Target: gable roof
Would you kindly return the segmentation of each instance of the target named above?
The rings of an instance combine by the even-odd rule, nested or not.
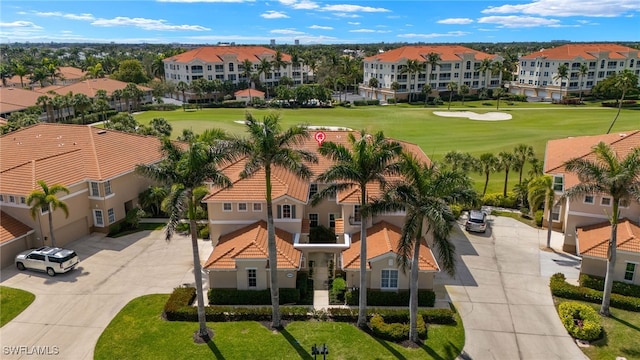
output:
[[[86,95],[91,98],[95,97],[98,90],[105,90],[108,96],[112,95],[113,91],[125,89],[128,83],[113,79],[107,78],[101,78],[97,79],[88,79],[64,86],[49,86],[38,90],[42,93],[47,93],[49,90],[61,95],[65,95],[71,92],[74,94],[81,93]],[[152,89],[140,85],[136,85],[141,91],[151,91]]]
[[[0,136],[0,192],[11,194],[26,194],[38,187],[36,180],[43,180],[49,184],[60,183],[67,186],[89,179],[98,181],[110,179],[118,175],[132,171],[137,164],[157,162],[162,159],[161,144],[158,138],[80,125],[41,123]]]
[[[35,91],[12,87],[0,87],[0,113],[9,113],[25,109],[31,106],[35,106],[38,98],[44,94]]]
[[[426,60],[429,53],[435,53],[439,54],[442,61],[449,62],[462,60],[462,54],[473,54],[475,60],[492,59],[497,58],[497,55],[489,54],[485,53],[462,46],[456,45],[419,45],[415,46],[405,46],[384,52],[364,59],[366,61],[395,62],[406,59],[418,60],[422,62]]]
[[[246,89],[242,89],[244,90],[239,90],[234,93],[235,97],[243,96],[247,96],[247,98],[250,94],[252,97],[264,97],[265,93],[259,90],[255,89],[250,89],[252,90]]]
[[[402,230],[398,227],[385,221],[381,221],[368,228],[366,235],[368,268],[371,268],[370,261],[375,258],[387,254],[397,255],[397,249],[401,238]],[[343,259],[343,269],[356,270],[360,268],[360,232],[353,235],[351,246],[342,253]],[[420,249],[419,271],[439,271],[439,267],[430,249],[421,240]]]
[[[610,145],[620,158],[624,158],[634,148],[640,147],[640,130],[634,130],[632,131],[591,136],[572,137],[561,139],[551,140],[547,142],[545,154],[544,169],[544,173],[558,175],[565,174],[565,188],[569,188],[579,183],[579,180],[575,173],[570,173],[565,170],[564,163],[569,160],[575,158],[596,159],[592,148],[600,142],[603,142]]]
[[[248,59],[253,63],[260,62],[261,59],[266,57],[270,59],[276,54],[276,51],[262,46],[204,46],[164,59],[163,62],[170,62],[187,63],[196,60],[206,63],[223,63],[223,57],[231,55],[241,62]],[[282,52],[282,59],[285,61],[291,61],[291,56]]]
[[[607,254],[608,244],[611,238],[611,225],[608,221],[598,224],[577,228],[577,236],[579,255],[585,255],[593,257],[597,257],[607,259]],[[617,250],[621,250],[640,254],[640,226],[627,218],[623,218],[618,224],[617,231]]]
[[[59,66],[59,71],[62,75],[63,79],[68,80],[79,79],[83,77],[88,73],[79,68],[68,66],[61,66],[60,68]]]
[[[268,260],[268,252],[267,223],[262,220],[222,236],[207,260],[204,266],[205,269],[236,269],[236,259],[255,259]],[[301,255],[300,251],[293,247],[293,234],[275,227],[278,269],[298,269],[300,265]]]
[[[577,58],[588,60],[598,59],[597,53],[608,53],[608,58],[613,59],[624,59],[632,57],[633,53],[637,59],[639,54],[639,50],[616,44],[568,44],[548,49],[544,49],[522,56],[521,59],[532,59],[543,58],[551,60],[573,60]]]
[[[31,228],[3,211],[0,211],[0,244],[14,239],[24,235],[31,231]]]

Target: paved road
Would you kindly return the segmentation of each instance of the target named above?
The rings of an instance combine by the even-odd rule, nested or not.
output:
[[[464,323],[466,340],[461,359],[488,360],[492,359],[507,360],[546,360],[559,359],[566,360],[586,358],[567,333],[560,321],[553,305],[548,283],[549,276],[556,272],[563,272],[570,278],[577,278],[579,269],[579,258],[563,253],[544,252],[539,249],[546,243],[546,231],[539,231],[510,218],[490,216],[490,227],[486,234],[471,235],[457,228],[453,236],[459,258],[455,280],[444,274],[438,274],[436,280],[436,292],[445,291],[458,310]],[[554,233],[553,245],[560,246],[559,233]]]
[[[36,295],[36,299],[24,312],[0,329],[1,359],[67,359],[71,360],[92,359],[97,340],[114,316],[131,300],[142,295],[156,293],[170,293],[172,289],[186,283],[194,284],[190,239],[177,235],[170,243],[164,242],[164,234],[160,231],[145,231],[115,239],[96,234],[67,245],[77,252],[81,260],[80,267],[73,271],[52,278],[43,273],[29,271],[21,272],[12,267],[2,269],[0,284],[29,291]],[[8,346],[27,346],[30,352],[33,346],[39,346],[50,354],[45,356],[29,355],[24,351],[19,355],[6,355]],[[210,255],[211,247],[209,242],[201,242],[200,250],[201,258]]]

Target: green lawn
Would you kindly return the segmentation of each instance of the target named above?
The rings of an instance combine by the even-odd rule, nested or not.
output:
[[[310,352],[311,346],[315,344],[327,344],[330,352],[328,359],[453,359],[461,352],[464,342],[464,331],[460,318],[456,326],[433,325],[429,326],[428,339],[423,347],[414,349],[408,349],[394,343],[376,339],[358,329],[353,324],[314,321],[289,323],[282,332],[273,332],[257,322],[208,323],[208,326],[214,330],[214,339],[207,344],[194,344],[192,337],[199,324],[188,322],[170,322],[160,319],[160,313],[169,295],[148,295],[133,300],[115,317],[101,336],[96,345],[94,359],[201,359],[214,357],[218,359],[290,359],[295,358],[312,359]]]
[[[431,159],[438,160],[448,151],[456,150],[477,155],[486,152],[512,151],[517,144],[524,143],[533,146],[538,158],[542,159],[547,140],[575,136],[602,134],[606,131],[617,110],[597,106],[564,106],[536,103],[515,103],[511,105],[501,102],[500,111],[511,113],[514,119],[507,121],[476,121],[463,118],[448,118],[432,115],[434,110],[446,110],[447,105],[436,107],[422,107],[403,104],[399,105],[322,109],[290,109],[274,110],[281,113],[282,122],[284,127],[302,123],[320,126],[341,126],[372,131],[384,130],[385,135],[418,144]],[[148,124],[153,118],[163,117],[173,125],[173,137],[179,136],[184,128],[190,128],[197,134],[208,128],[220,128],[235,134],[244,135],[244,126],[234,121],[243,120],[247,110],[259,119],[274,109],[203,109],[187,112],[180,110],[167,112],[149,111],[135,116],[141,124]],[[637,110],[623,109],[613,131],[626,131],[640,128],[640,114]],[[452,104],[451,110],[471,110],[481,113],[496,111],[495,106],[484,106],[481,101],[467,102],[463,108],[459,102]],[[499,192],[504,181],[504,174],[492,174],[488,192]],[[517,181],[517,174],[511,171],[510,178],[511,186]],[[477,188],[481,188],[483,179],[476,174]]]
[[[22,290],[4,286],[0,286],[0,327],[4,326],[28,307],[35,299],[35,295],[29,292]]]
[[[605,334],[602,339],[592,342],[590,347],[586,348],[581,348],[586,355],[591,359],[595,360],[604,359],[616,359],[616,357],[624,357],[629,360],[634,359],[640,359],[640,314],[636,312],[632,312],[618,309],[611,307],[610,309],[612,316],[608,318],[602,316],[602,324]],[[600,308],[600,304],[596,304],[578,301],[579,302],[591,306],[598,312]],[[559,298],[555,297],[556,305],[569,300]]]

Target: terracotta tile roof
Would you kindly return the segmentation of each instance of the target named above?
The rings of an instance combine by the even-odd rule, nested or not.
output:
[[[2,87],[0,90],[0,113],[8,113],[25,109],[31,106],[35,106],[38,98],[44,94],[34,91],[9,87]]]
[[[611,238],[611,225],[608,221],[599,224],[577,228],[577,236],[579,255],[585,255],[594,257],[607,258],[607,252],[608,244]],[[617,231],[617,250],[621,250],[631,252],[640,253],[640,226],[624,217],[618,224]]]
[[[614,59],[625,59],[631,57],[638,58],[639,50],[615,44],[567,44],[549,49],[543,49],[521,57],[521,59],[530,59],[545,58],[551,60],[572,60],[580,58],[587,60],[597,59],[597,53],[609,53],[607,58]]]
[[[65,95],[71,92],[74,94],[81,93],[86,95],[91,98],[95,97],[98,90],[105,90],[109,96],[116,90],[123,90],[127,85],[128,83],[117,80],[106,78],[100,78],[98,79],[90,79],[81,81],[65,86],[51,86],[40,89],[40,92],[45,93],[49,91],[53,91],[58,94]],[[137,85],[140,90],[147,92],[153,90],[145,86]]]
[[[3,211],[0,211],[0,243],[6,242],[12,240],[16,238],[24,235],[33,229],[18,220],[9,215]]]
[[[251,89],[249,92],[249,89],[243,89],[245,90],[240,90],[235,92],[234,94],[236,97],[243,96],[247,96],[251,95],[253,97],[264,97],[265,93],[256,89]]]
[[[569,188],[579,183],[579,180],[574,173],[568,173],[563,166],[565,162],[571,159],[581,157],[588,159],[595,159],[592,148],[600,142],[604,142],[612,147],[621,158],[626,156],[633,148],[640,147],[640,130],[633,130],[633,131],[591,136],[572,137],[561,139],[551,140],[547,142],[544,165],[544,172],[548,174],[565,174],[565,188]]]
[[[199,60],[204,63],[223,63],[223,56],[232,56],[236,58],[239,63],[247,59],[254,63],[260,62],[261,59],[266,57],[271,60],[277,51],[261,46],[205,46],[176,55],[163,60],[165,62],[170,62],[187,63],[195,60]],[[282,52],[282,60],[291,62],[291,56]]]
[[[365,58],[364,60],[369,62],[376,61],[394,63],[404,59],[418,60],[422,62],[426,60],[429,53],[436,53],[440,55],[442,61],[446,62],[461,61],[462,59],[461,55],[467,53],[474,53],[474,60],[493,59],[497,57],[496,55],[489,54],[458,45],[419,45],[417,46],[405,46],[391,50],[372,56]]]
[[[133,170],[137,164],[155,162],[161,160],[160,142],[157,138],[80,125],[41,123],[1,136],[0,141],[0,192],[11,194],[27,194],[37,187],[36,180],[44,180],[48,183],[60,183],[68,186],[88,179],[102,181]]]
[[[239,174],[243,169],[244,161],[240,161],[227,167],[223,171],[232,179],[233,187],[227,189],[213,188],[209,195],[204,199],[205,202],[244,201],[259,201],[265,199],[264,170],[260,170],[250,178],[241,180]],[[308,201],[308,193],[311,180],[302,180],[282,168],[276,167],[272,170],[273,180],[272,196],[273,200],[286,196],[304,203]],[[308,164],[315,177],[323,172],[334,163],[317,152],[318,144],[314,137],[318,131],[310,130],[311,137],[297,147],[317,153],[318,160],[318,164]],[[360,200],[359,189],[351,188],[337,194],[338,202],[348,204],[358,204]],[[325,140],[348,146],[348,131],[336,131],[322,130],[326,136]],[[431,162],[418,145],[400,141],[403,147],[428,163]],[[379,186],[371,183],[368,187],[369,197],[374,197],[380,194]],[[353,132],[357,139],[360,132]]]
[[[67,66],[63,66],[58,68],[64,80],[70,80],[79,79],[83,77],[88,73],[79,68]]]
[[[236,269],[235,259],[268,259],[268,252],[267,223],[264,221],[259,221],[220,237],[219,243],[215,246],[204,266],[205,269]],[[300,251],[293,247],[293,235],[283,230],[275,228],[276,240],[278,269],[298,269],[300,265],[301,255]]]
[[[385,254],[392,253],[397,255],[397,250],[402,232],[400,228],[384,221],[375,224],[366,230],[367,248],[367,260],[370,261],[374,258]],[[357,270],[360,266],[360,232],[353,235],[350,248],[346,250],[342,253],[343,259],[343,269]],[[420,258],[419,267],[420,271],[439,271],[439,267],[430,249],[422,242],[420,243]],[[367,267],[370,268],[370,262]]]

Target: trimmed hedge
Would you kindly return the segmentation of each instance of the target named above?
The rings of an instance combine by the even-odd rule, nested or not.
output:
[[[379,105],[380,103],[380,101],[376,99],[367,99],[363,100],[354,100],[353,103],[354,106],[362,106],[375,105]]]
[[[196,288],[175,288],[173,292],[165,304],[163,313],[166,319],[170,321],[183,321],[184,311],[182,311],[184,307],[192,307],[190,306],[196,298]],[[196,322],[197,320],[197,309],[196,311]]]
[[[271,305],[271,294],[269,289],[261,290],[248,290],[226,289],[210,289],[208,295],[210,304],[221,305]],[[296,304],[300,299],[300,290],[293,288],[280,288],[279,295],[280,305],[287,304]]]
[[[559,315],[563,324],[571,336],[577,339],[585,340],[589,341],[597,339],[601,336],[602,331],[600,315],[591,307],[587,305],[575,302],[564,302],[559,305],[558,309]]]
[[[408,306],[410,293],[406,290],[395,292],[391,291],[367,290],[367,306]],[[430,290],[418,290],[418,305],[422,307],[433,307],[435,303],[435,293]],[[345,298],[346,298],[347,305],[357,306],[359,302],[359,290],[347,291]]]
[[[508,192],[506,197],[501,193],[491,193],[484,195],[481,199],[482,205],[494,206],[508,208],[515,208],[517,203],[517,196],[512,192]]]
[[[406,340],[409,335],[409,323],[386,322],[387,320],[377,313],[371,317],[370,324],[370,328],[373,334],[381,338],[393,341],[399,341]],[[418,335],[420,339],[425,339],[427,334],[427,327],[422,317],[417,317],[417,323]]]
[[[559,297],[568,299],[579,300],[594,303],[601,303],[602,301],[603,292],[585,287],[575,286],[567,283],[564,274],[560,273],[552,274],[550,281],[550,288],[553,295]],[[610,306],[629,311],[640,312],[640,298],[625,296],[618,294],[612,293],[610,299]]]
[[[633,284],[617,281],[613,281],[612,292],[617,294],[634,297],[640,298],[640,286]],[[590,288],[596,290],[603,291],[605,279],[601,277],[594,276],[586,274],[581,274],[579,280],[580,285],[584,287]]]
[[[454,310],[446,309],[420,309],[418,313],[425,323],[436,324],[442,324],[447,325],[456,323]],[[409,309],[391,309],[373,308],[367,310],[367,317],[370,318],[375,314],[382,316],[386,322],[409,322]],[[332,320],[342,322],[350,322],[354,323],[357,321],[358,313],[358,308],[330,308],[326,310]]]

